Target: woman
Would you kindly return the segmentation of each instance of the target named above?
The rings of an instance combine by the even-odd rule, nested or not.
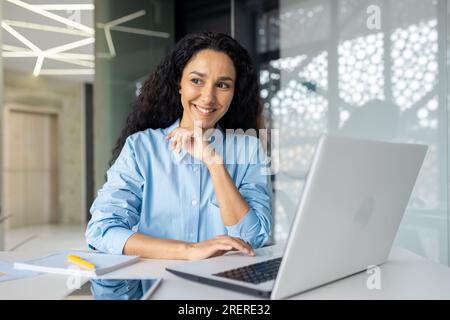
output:
[[[262,113],[257,75],[248,53],[237,41],[224,34],[203,33],[185,36],[159,64],[144,85],[113,152],[113,163],[107,173],[107,181],[101,189],[91,208],[92,217],[87,227],[86,236],[89,245],[101,251],[118,254],[137,255],[147,258],[198,260],[223,254],[228,251],[237,250],[250,255],[255,255],[253,248],[262,246],[268,240],[272,225],[271,208],[272,196],[269,176],[262,169],[265,162],[258,159],[261,154],[261,145],[256,137],[230,132],[226,129],[258,130]]]

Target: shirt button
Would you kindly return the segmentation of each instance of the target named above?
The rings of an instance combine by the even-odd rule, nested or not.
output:
[[[193,169],[194,172],[198,172],[198,168],[196,165]]]
[[[196,200],[192,200],[191,204],[194,206],[197,205],[197,201]]]

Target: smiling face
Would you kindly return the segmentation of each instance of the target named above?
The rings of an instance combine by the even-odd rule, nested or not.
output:
[[[205,49],[196,53],[186,65],[184,69],[180,83],[180,89],[181,101],[183,108],[183,113],[180,127],[193,129],[194,124],[200,124],[202,128],[206,129],[214,127],[227,111],[232,101],[236,79],[236,73],[233,62],[227,54],[209,49]]]

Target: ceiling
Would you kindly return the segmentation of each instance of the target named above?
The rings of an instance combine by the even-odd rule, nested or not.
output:
[[[2,0],[3,4],[2,17],[2,33],[3,41],[2,48],[3,64],[5,69],[18,71],[34,75],[68,79],[81,82],[93,82],[94,74],[94,21],[93,0]],[[75,7],[54,7],[54,5],[70,5],[83,5]]]

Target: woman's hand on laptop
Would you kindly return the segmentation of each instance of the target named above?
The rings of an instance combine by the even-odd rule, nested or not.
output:
[[[256,255],[254,251],[251,246],[241,239],[236,237],[232,237],[227,235],[220,235],[208,240],[196,243],[192,243],[188,244],[187,251],[187,260],[199,260],[222,255],[229,251],[239,251],[246,254],[252,256]]]

